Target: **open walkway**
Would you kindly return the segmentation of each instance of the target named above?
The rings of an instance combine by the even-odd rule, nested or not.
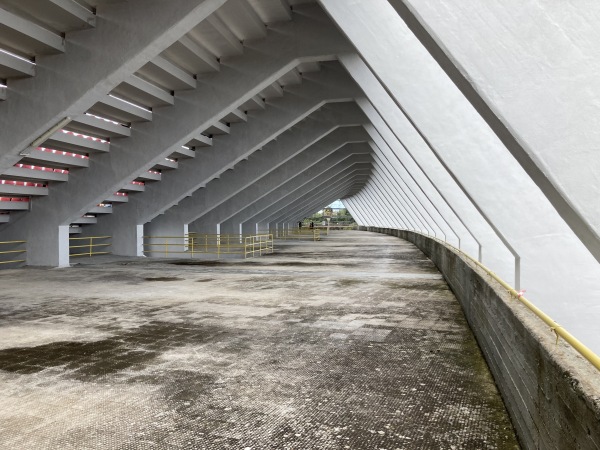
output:
[[[254,260],[217,262],[130,259],[53,270],[29,269],[0,271],[0,447],[4,449],[386,449],[513,449],[518,447],[503,404],[457,302],[433,264],[410,243],[384,235],[350,231],[333,233],[321,242],[277,242],[277,254]]]

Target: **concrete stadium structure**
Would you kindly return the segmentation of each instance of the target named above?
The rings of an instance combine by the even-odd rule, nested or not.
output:
[[[437,238],[477,258],[593,350],[600,354],[600,155],[597,148],[600,143],[600,29],[594,24],[600,10],[598,2],[476,2],[463,0],[0,0],[0,241],[26,241],[26,265],[69,267],[69,236],[112,236],[112,254],[133,257],[144,255],[144,236],[183,236],[188,233],[250,234],[284,229],[339,198],[360,225],[375,230],[403,230]]]

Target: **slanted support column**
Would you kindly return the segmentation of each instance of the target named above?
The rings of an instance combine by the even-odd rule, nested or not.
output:
[[[566,3],[557,9],[551,3],[535,2],[527,7],[527,25],[514,12],[511,4],[504,2],[434,1],[390,0],[391,4],[417,38],[549,200],[557,211],[593,255],[600,262],[600,187],[597,182],[597,174],[600,170],[600,161],[595,155],[600,140],[597,124],[600,117],[597,108],[589,109],[585,105],[598,104],[600,97],[598,78],[597,39],[581,36],[581,30],[595,27],[595,18],[600,12],[599,3],[573,4]],[[543,37],[544,45],[538,45],[529,38],[534,34]],[[577,73],[576,78],[565,74],[564,67],[569,67],[569,74]],[[569,153],[569,163],[565,164],[565,152]]]

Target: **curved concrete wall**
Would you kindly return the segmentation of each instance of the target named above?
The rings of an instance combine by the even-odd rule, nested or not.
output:
[[[523,447],[529,449],[600,449],[600,373],[562,340],[556,345],[555,336],[548,327],[524,306],[518,302],[499,284],[474,263],[441,242],[417,233],[387,228],[361,227],[362,230],[378,232],[396,236],[414,243],[433,261],[444,276],[461,304],[466,317],[475,335],[501,393]]]

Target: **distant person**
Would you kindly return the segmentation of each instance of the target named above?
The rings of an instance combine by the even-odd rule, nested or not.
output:
[[[314,223],[315,222],[311,221],[309,227],[311,228],[309,229],[314,229]]]
[[[323,220],[322,222],[322,226],[326,226],[327,224],[326,220]]]
[[[302,221],[299,221],[298,226],[299,230],[303,229],[302,228]]]

